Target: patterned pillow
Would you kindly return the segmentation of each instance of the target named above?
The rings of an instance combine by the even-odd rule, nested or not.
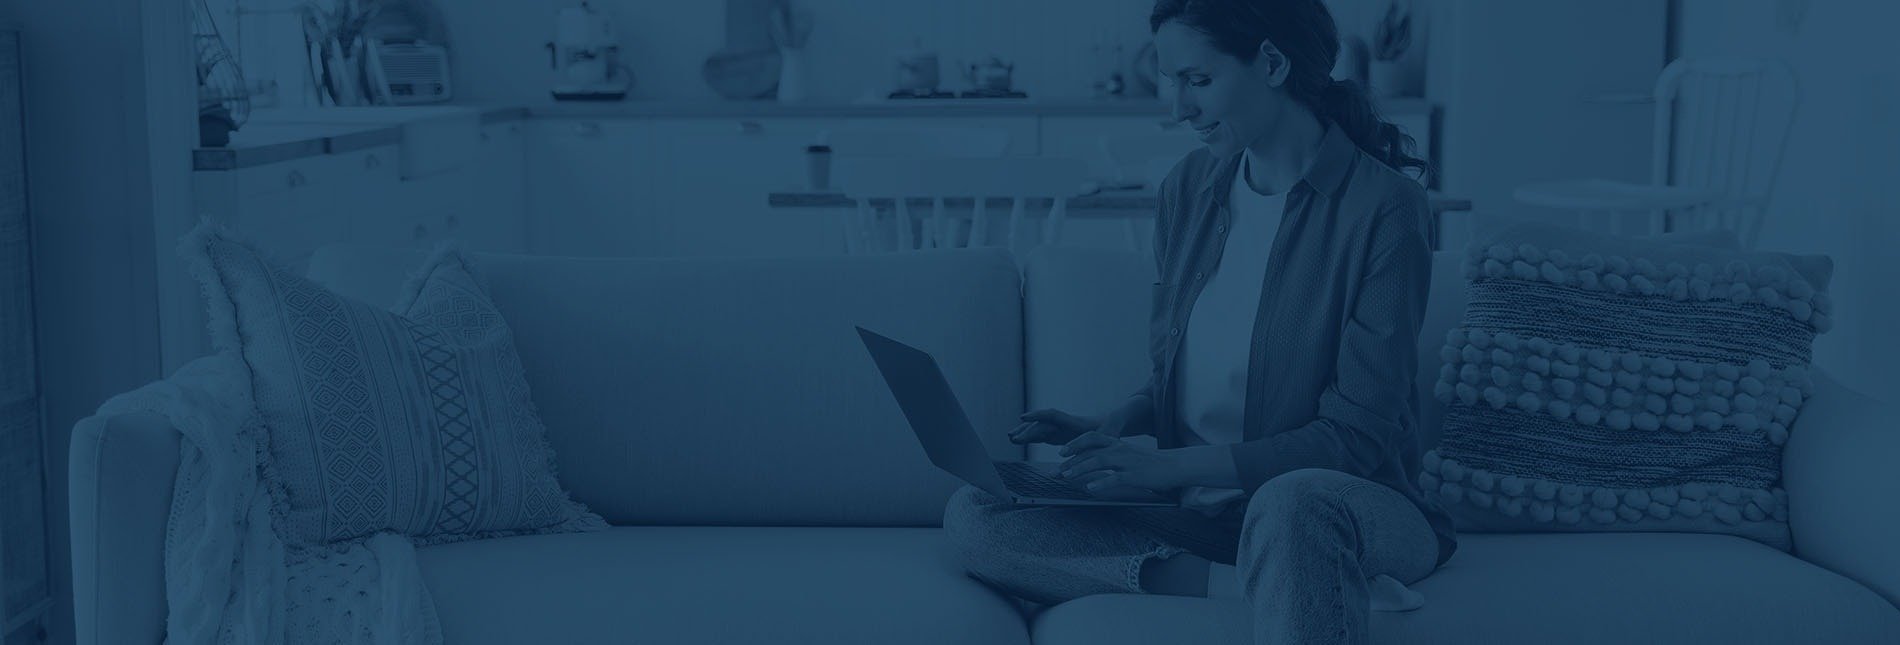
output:
[[[1549,226],[1520,225],[1473,246],[1466,264],[1470,299],[1463,323],[1448,334],[1436,397],[1447,405],[1441,444],[1425,456],[1420,482],[1467,530],[1727,532],[1784,549],[1790,548],[1786,496],[1780,485],[1781,449],[1811,387],[1807,373],[1814,336],[1830,327],[1830,305],[1825,289],[1833,271],[1829,259],[1605,236]]]
[[[220,351],[240,352],[249,369],[255,404],[269,435],[262,473],[274,496],[276,530],[291,546],[328,544],[391,531],[427,544],[481,537],[603,528],[605,522],[569,497],[557,481],[552,453],[531,399],[510,330],[458,252],[439,251],[413,275],[393,313],[333,294],[209,225],[201,225],[180,248],[204,287],[211,309],[213,334]]]

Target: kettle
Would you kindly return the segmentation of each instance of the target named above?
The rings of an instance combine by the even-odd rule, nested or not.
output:
[[[1008,63],[997,57],[992,56],[987,59],[971,63],[966,70],[966,79],[973,90],[1003,92],[1010,91],[1012,85],[1013,63]]]

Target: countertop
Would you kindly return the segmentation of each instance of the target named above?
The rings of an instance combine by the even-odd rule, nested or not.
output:
[[[1168,103],[1154,99],[874,99],[850,101],[817,101],[787,104],[768,100],[742,101],[693,101],[547,102],[519,107],[529,116],[540,118],[641,118],[726,117],[791,118],[1024,116],[1029,117],[1116,116],[1168,116]],[[1431,110],[1431,104],[1426,99],[1393,99],[1380,107],[1388,114],[1414,114]]]
[[[387,118],[370,118],[346,108],[332,114],[316,109],[253,112],[252,120],[233,133],[229,144],[222,147],[193,149],[193,169],[199,171],[233,170],[327,154],[339,154],[380,146],[401,144],[403,121]],[[446,105],[419,109],[420,118],[471,118],[483,125],[526,118],[526,108],[515,106]]]
[[[1167,103],[1151,99],[887,99],[851,101],[816,101],[790,104],[771,101],[684,101],[632,100],[613,102],[545,102],[522,105],[447,104],[414,108],[421,118],[475,118],[481,125],[531,118],[570,119],[720,118],[1067,117],[1167,116]],[[258,110],[243,128],[234,133],[230,146],[193,150],[194,169],[201,171],[232,170],[326,154],[337,154],[401,142],[404,124],[386,117],[370,118],[349,111],[385,110],[385,114],[402,108],[342,108],[332,115],[321,108],[279,112]],[[1424,99],[1397,99],[1380,106],[1387,115],[1429,113],[1433,106]]]

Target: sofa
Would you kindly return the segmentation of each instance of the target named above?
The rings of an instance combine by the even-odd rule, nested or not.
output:
[[[1003,436],[1025,408],[1102,411],[1144,381],[1151,260],[1119,251],[1042,248],[1020,263],[998,250],[965,250],[801,259],[620,259],[477,255],[478,269],[511,327],[566,489],[614,525],[609,531],[491,539],[420,548],[417,554],[448,643],[955,643],[1072,645],[1247,642],[1249,614],[1232,592],[1206,598],[1104,595],[1041,609],[1008,599],[963,574],[938,529],[944,502],[961,483],[930,466],[852,328],[857,324],[932,351],[994,458],[1024,458]],[[1900,448],[1890,408],[1823,378],[1784,450],[1795,547],[1791,554],[1737,537],[1695,534],[1463,534],[1457,555],[1416,588],[1427,599],[1419,611],[1374,614],[1374,640],[1391,643],[1900,642],[1900,470],[1890,467]],[[154,643],[162,639],[165,604],[161,548],[180,436],[160,416],[119,416],[72,438],[71,497],[76,613],[81,643]],[[309,274],[345,295],[386,303],[419,252],[346,246],[326,248],[311,259]],[[1437,342],[1459,319],[1464,291],[1455,254],[1440,254],[1419,349],[1425,442],[1434,441],[1439,412],[1428,391],[1437,371]]]

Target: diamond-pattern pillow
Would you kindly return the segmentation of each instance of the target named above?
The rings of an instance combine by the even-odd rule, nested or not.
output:
[[[510,329],[458,253],[448,248],[433,255],[410,280],[393,312],[342,297],[289,270],[207,224],[186,238],[183,248],[211,301],[213,334],[219,350],[239,352],[250,369],[254,399],[268,436],[263,476],[274,493],[276,530],[292,545],[330,544],[389,530],[427,544],[470,538],[602,528],[605,522],[569,497],[556,480],[553,455],[532,402]]]
[[[1781,487],[1781,450],[1811,389],[1808,372],[1814,335],[1830,328],[1831,307],[1826,291],[1833,267],[1827,258],[1622,238],[1540,225],[1520,225],[1472,247],[1465,266],[1470,298],[1464,321],[1446,337],[1436,395],[1446,406],[1441,443],[1425,456],[1419,484],[1467,530],[1538,531],[1669,531],[1729,533],[1788,549],[1787,497]]]

